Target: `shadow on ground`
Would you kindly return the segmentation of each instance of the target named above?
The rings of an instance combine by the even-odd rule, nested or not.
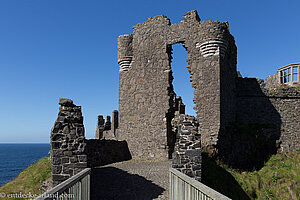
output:
[[[127,172],[117,168],[111,167],[104,167],[102,168],[96,168],[92,169],[91,180],[91,200],[120,200],[118,199],[127,200],[151,200],[156,198],[166,190],[148,180],[143,177],[136,174],[131,174]]]
[[[250,198],[231,174],[217,164],[213,159],[209,158],[207,154],[206,153],[202,153],[202,183],[210,187],[228,197],[234,200],[250,200]]]

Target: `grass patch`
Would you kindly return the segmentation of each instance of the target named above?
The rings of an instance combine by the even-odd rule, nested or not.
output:
[[[243,171],[234,170],[219,162],[213,160],[203,153],[202,158],[202,179],[203,183],[225,195],[235,200],[250,200],[254,199],[263,200],[269,200],[267,199],[278,200],[288,199],[295,200],[300,200],[300,152],[295,153],[289,152],[283,153],[271,156],[269,160],[265,163],[264,167],[257,171]],[[3,192],[7,194],[16,193],[20,193],[25,194],[30,192],[33,194],[39,194],[44,193],[38,189],[42,182],[51,177],[51,167],[49,158],[44,158],[21,172],[14,180],[0,187],[0,193]]]
[[[287,152],[272,156],[259,171],[245,171],[243,172],[231,169],[223,165],[212,160],[205,155],[203,155],[203,182],[213,188],[225,195],[233,199],[251,199],[266,200],[264,199],[280,200],[287,199],[296,200],[300,199],[299,193],[300,189],[300,156],[299,152],[295,153]]]
[[[40,190],[40,186],[42,182],[50,178],[51,178],[51,166],[49,157],[45,157],[40,160],[36,163],[31,165],[27,168],[25,169],[13,180],[0,187],[0,193],[11,194],[20,193],[24,194],[28,194],[29,192],[32,194],[41,194],[44,192]],[[25,199],[23,198],[0,198],[3,199]]]

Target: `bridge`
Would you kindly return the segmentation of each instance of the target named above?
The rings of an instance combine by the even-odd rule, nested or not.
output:
[[[168,200],[166,199],[175,200],[230,200],[230,199],[205,185],[171,167],[171,161],[143,161],[131,160],[129,161],[121,162],[94,168],[87,168],[46,192],[34,200],[66,199],[87,200]]]

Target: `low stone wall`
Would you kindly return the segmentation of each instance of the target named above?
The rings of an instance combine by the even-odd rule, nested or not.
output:
[[[201,137],[199,133],[198,135],[198,130],[199,124],[195,117],[183,114],[176,113],[174,118],[172,121],[173,130],[176,135],[175,151],[172,156],[172,167],[193,178],[201,182]]]
[[[266,88],[266,85],[263,80],[251,78],[253,79],[239,79],[238,83],[237,106],[237,122],[244,124],[255,124],[260,126],[265,125],[264,132],[270,132],[267,137],[269,141],[273,138],[278,145],[280,151],[296,151],[300,149],[300,143],[298,142],[300,139],[300,117],[299,113],[300,101],[300,89],[295,87],[280,85],[275,88]]]
[[[91,139],[89,140],[85,140],[85,141],[87,145],[85,149],[85,152],[87,156],[87,160],[88,166],[89,167],[103,166],[104,165],[122,161],[130,160],[131,159],[131,155],[129,151],[128,146],[126,141],[107,140],[103,140]]]
[[[299,89],[287,86],[282,86],[270,89],[265,87],[264,81],[260,79],[250,78],[237,78],[237,94],[236,117],[236,122],[231,124],[226,127],[226,131],[219,138],[219,154],[226,163],[235,168],[244,169],[258,169],[268,160],[270,155],[283,151],[296,151],[300,149],[299,139],[300,141],[300,117],[299,113],[300,101],[300,93]]]
[[[275,91],[274,96],[270,96],[269,99],[272,104],[279,114],[281,118],[280,135],[279,141],[280,145],[278,152],[286,151],[290,151],[295,152],[300,150],[300,113],[300,91],[295,88],[285,87],[287,88],[281,88]]]

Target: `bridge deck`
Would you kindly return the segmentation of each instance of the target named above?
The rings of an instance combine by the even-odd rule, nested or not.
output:
[[[116,163],[92,169],[91,182],[91,200],[136,200],[153,200],[151,199],[168,200],[168,190],[169,184],[168,171],[171,166],[171,161],[159,161],[155,162],[143,161],[136,161],[132,160],[127,162]]]

